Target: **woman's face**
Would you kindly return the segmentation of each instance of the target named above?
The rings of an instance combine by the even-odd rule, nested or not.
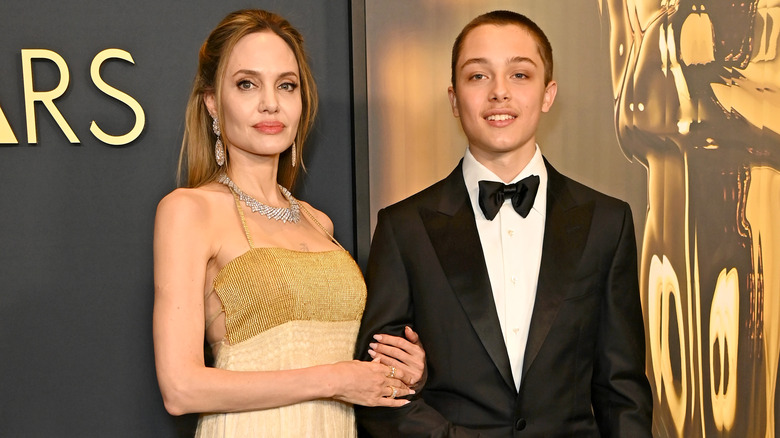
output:
[[[228,139],[227,145],[231,161],[244,156],[257,155],[278,158],[279,154],[291,146],[295,138],[302,111],[302,103],[300,89],[300,76],[297,62],[293,52],[281,38],[271,31],[250,34],[241,38],[234,47],[228,58],[224,77],[221,85],[223,118],[220,122],[221,133]],[[210,114],[216,114],[215,95],[207,95],[206,101]]]

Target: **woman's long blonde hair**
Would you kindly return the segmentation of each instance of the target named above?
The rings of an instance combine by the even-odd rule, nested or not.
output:
[[[292,158],[291,147],[281,154],[277,176],[278,183],[292,189],[299,169],[303,167],[302,154],[307,136],[312,127],[318,104],[316,87],[303,46],[303,37],[289,22],[277,14],[257,9],[246,9],[229,13],[210,34],[200,49],[198,70],[186,108],[185,129],[178,165],[178,181],[181,186],[186,168],[187,187],[197,187],[213,181],[223,170],[216,162],[214,151],[216,136],[212,130],[212,121],[204,100],[206,93],[214,93],[219,120],[224,120],[221,104],[221,89],[228,58],[238,40],[247,35],[258,32],[270,31],[282,38],[293,52],[299,68],[302,111],[295,141],[297,150],[295,167],[291,162]],[[226,152],[225,171],[229,165],[229,157]]]

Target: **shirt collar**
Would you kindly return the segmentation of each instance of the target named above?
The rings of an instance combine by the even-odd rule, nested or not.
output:
[[[477,160],[467,147],[464,155],[462,168],[465,183],[471,200],[475,210],[481,212],[478,206],[479,190],[479,181],[483,180],[503,182],[499,177]],[[515,183],[528,176],[533,175],[538,175],[540,179],[540,184],[536,194],[532,210],[540,214],[544,217],[546,212],[547,172],[539,146],[536,144],[535,153],[530,161],[518,174],[510,183]]]

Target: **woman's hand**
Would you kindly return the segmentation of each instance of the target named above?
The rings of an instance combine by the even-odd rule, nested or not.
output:
[[[417,333],[406,325],[405,330],[406,339],[400,337],[384,334],[373,335],[376,342],[369,344],[370,348],[368,352],[374,360],[391,367],[391,375],[399,379],[409,387],[418,390],[423,386],[427,376],[425,365],[425,353]]]
[[[410,401],[396,398],[416,393],[396,376],[391,376],[391,367],[382,364],[377,360],[369,362],[354,360],[346,362],[340,362],[332,365],[328,373],[332,379],[334,391],[333,398],[339,400],[359,405],[370,406],[401,407]]]

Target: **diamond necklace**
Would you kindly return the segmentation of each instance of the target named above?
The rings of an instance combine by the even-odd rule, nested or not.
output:
[[[282,194],[290,203],[290,207],[272,207],[265,204],[248,195],[238,188],[232,180],[224,173],[219,177],[218,182],[227,186],[238,195],[239,199],[245,203],[250,208],[252,212],[257,212],[271,219],[281,221],[284,223],[288,222],[297,223],[300,221],[300,204],[291,194],[287,189],[280,185],[278,187]]]

